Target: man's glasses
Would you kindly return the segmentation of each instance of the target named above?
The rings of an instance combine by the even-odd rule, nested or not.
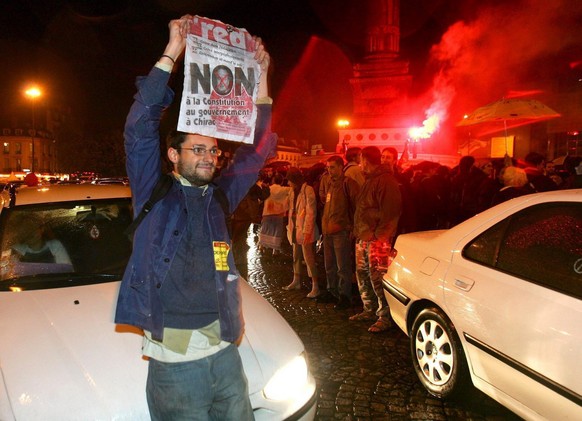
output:
[[[207,149],[203,147],[200,147],[196,146],[191,148],[180,147],[176,149],[187,150],[188,150],[192,151],[195,155],[200,156],[205,156],[207,152],[208,153],[213,157],[217,157],[221,156],[222,152],[220,149],[216,148]]]

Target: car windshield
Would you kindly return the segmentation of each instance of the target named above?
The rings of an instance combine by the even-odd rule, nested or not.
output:
[[[131,221],[131,202],[129,198],[67,202],[21,206],[10,209],[4,209],[0,216],[0,242],[1,250],[0,273],[0,291],[15,291],[83,285],[118,280],[122,274],[131,251],[131,243],[124,231]]]

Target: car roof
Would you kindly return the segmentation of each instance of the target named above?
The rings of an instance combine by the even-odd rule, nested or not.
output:
[[[131,198],[131,192],[129,186],[118,184],[95,185],[91,184],[80,184],[60,185],[57,184],[53,185],[45,185],[34,187],[21,187],[16,190],[16,195],[15,206],[68,201],[75,201],[89,199]]]
[[[451,240],[459,238],[460,233],[470,233],[489,221],[504,218],[511,214],[533,205],[555,202],[582,202],[582,189],[566,189],[546,192],[527,194],[509,200],[487,209],[476,215],[447,230],[443,230],[441,235],[443,239],[450,238]]]

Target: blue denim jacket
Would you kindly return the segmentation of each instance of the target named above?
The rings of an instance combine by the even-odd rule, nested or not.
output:
[[[169,193],[155,205],[136,230],[133,243],[133,251],[125,271],[119,293],[115,319],[115,323],[133,325],[151,332],[154,339],[162,340],[164,323],[163,310],[159,293],[175,255],[189,218],[198,215],[188,215],[185,199],[181,184],[176,180]],[[138,78],[137,85],[138,90],[126,121],[125,134],[126,166],[131,185],[134,215],[138,214],[149,197],[161,173],[161,160],[159,130],[162,113],[172,102],[174,93],[167,85],[170,74],[154,66],[147,77]],[[267,158],[274,154],[277,138],[270,131],[271,105],[258,106],[258,115],[253,145],[240,145],[230,164],[214,182],[226,193],[232,213],[256,180],[259,172]],[[216,270],[215,275],[218,297],[221,339],[234,343],[244,331],[240,301],[239,275],[231,252],[228,252],[228,270]],[[206,194],[205,209],[212,240],[231,244],[222,208],[217,200],[213,200],[213,186],[209,185]]]

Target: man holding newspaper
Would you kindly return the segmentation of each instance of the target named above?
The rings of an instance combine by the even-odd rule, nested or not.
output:
[[[115,323],[134,325],[144,330],[143,354],[150,359],[146,392],[152,420],[216,419],[221,420],[243,420],[254,419],[247,384],[237,347],[243,333],[238,272],[234,264],[224,205],[225,200],[231,214],[254,183],[266,159],[276,151],[276,136],[270,132],[271,100],[268,96],[267,78],[269,56],[260,39],[252,37],[244,30],[196,16],[186,15],[169,23],[169,40],[163,54],[147,76],[137,80],[137,92],[125,125],[125,147],[135,215],[144,207],[161,175],[161,163],[159,126],[164,109],[171,104],[174,94],[167,85],[172,69],[186,48],[184,90],[178,130],[167,139],[167,156],[173,167],[171,188],[152,208],[135,231],[133,252],[125,272],[119,294]],[[219,154],[217,137],[245,143],[238,148],[232,163],[213,179]]]

